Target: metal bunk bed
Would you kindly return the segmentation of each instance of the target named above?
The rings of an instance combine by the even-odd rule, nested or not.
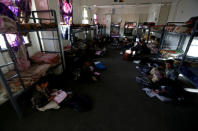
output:
[[[152,33],[152,35],[158,38],[160,38],[159,45],[159,50],[161,47],[162,40],[164,36],[165,28],[166,25],[163,25],[163,29],[158,31],[152,30],[152,27],[149,27],[149,32],[148,36],[149,34],[148,38],[149,38],[151,34],[149,33]],[[157,24],[156,26],[158,26]],[[159,26],[161,26],[160,24]]]
[[[179,26],[182,25],[186,24],[183,22],[168,22],[165,26],[164,24],[162,31],[152,31],[154,30],[150,31],[153,32],[157,33],[161,35],[159,45],[159,49],[158,54],[157,54],[155,59],[166,60],[165,58],[161,58],[161,55],[160,50],[161,52],[164,48],[168,48],[168,44],[171,44],[168,42],[166,42],[168,36],[170,36],[177,39],[179,40],[174,43],[177,43],[177,45],[174,44],[175,47],[177,47],[173,50],[182,50],[182,48],[186,39],[187,36],[190,36],[190,34],[185,33],[181,33],[171,32],[167,31],[166,28],[171,25],[172,27],[174,23],[174,26],[179,25]],[[170,48],[169,50],[171,50]]]
[[[144,33],[145,35],[146,33],[147,37],[146,43],[150,42],[149,41],[150,35],[151,29],[150,31],[150,26],[148,25],[144,25],[144,23],[139,23],[137,27],[137,36],[139,37],[143,37]]]
[[[186,23],[183,22],[168,22],[163,28],[162,35],[161,33],[160,47],[160,51],[163,47],[164,49],[165,41],[168,35],[170,35],[174,36],[178,38],[179,36],[179,39],[177,47],[178,49],[181,48],[184,43],[183,43],[185,40],[187,35],[188,37],[189,35],[190,34],[182,33],[169,32],[166,30],[166,26],[167,27],[173,24],[178,25],[182,25]]]
[[[88,36],[88,31],[94,30],[94,38],[96,34],[96,26],[94,25],[88,25],[82,26],[76,25],[78,26],[75,25],[74,25],[70,26],[70,28],[69,36],[71,36],[69,38],[71,39],[67,39],[71,41],[71,46],[74,42],[74,40],[75,34],[83,32],[84,34],[85,41],[86,43],[88,39],[87,34]]]
[[[145,30],[143,23],[138,23],[137,28],[137,37],[140,38],[144,36],[142,35],[146,32],[146,28]]]
[[[179,67],[178,65],[178,70],[180,74],[179,77],[182,80],[186,80],[184,81],[188,82],[192,84],[189,84],[195,86],[196,84],[196,88],[198,88],[198,84],[197,84],[184,75],[182,71],[182,68],[186,60],[191,61],[189,62],[193,62],[192,59],[196,59],[197,60],[198,58],[191,58],[187,56],[189,50],[191,46],[193,39],[197,36],[198,32],[198,19],[195,23],[191,33],[189,34],[185,33],[169,32],[166,30],[166,27],[173,24],[175,25],[175,24],[179,25],[183,25],[186,23],[182,22],[168,22],[164,28],[163,29],[161,41],[161,45],[160,49],[161,51],[164,47],[166,38],[167,38],[167,35],[170,35],[174,37],[179,38],[177,45],[175,46],[177,50],[182,48],[184,45],[184,43],[187,37],[189,37],[189,39],[186,47],[184,52],[183,53],[180,57],[179,57],[175,59],[180,61]]]
[[[120,36],[120,24],[113,24],[111,25],[110,36],[113,38],[119,38]]]
[[[124,29],[124,35],[126,36],[130,36],[128,37],[132,36],[130,37],[134,36],[134,30],[135,30],[137,26],[137,22],[125,22]],[[136,37],[136,34],[135,35]]]
[[[38,20],[40,24],[41,22],[45,20],[54,21],[57,26],[55,27],[57,28],[43,28],[22,30],[18,24],[18,31],[15,33],[13,34],[19,33],[23,33],[36,32],[37,34],[38,39],[41,52],[46,53],[55,53],[60,54],[61,59],[61,63],[60,63],[56,66],[50,69],[55,69],[53,68],[60,66],[58,65],[62,65],[62,69],[63,71],[65,67],[63,54],[61,42],[59,34],[58,25],[57,21],[56,12],[53,10],[44,10],[40,11],[31,11],[32,17],[29,18],[32,19],[35,24],[36,24]],[[23,113],[17,101],[17,99],[20,95],[24,93],[32,87],[25,87],[24,81],[22,79],[18,68],[16,64],[17,59],[8,41],[5,33],[1,34],[3,35],[7,48],[9,54],[12,61],[12,62],[0,66],[0,82],[3,88],[5,88],[6,91],[8,95],[8,98],[4,98],[1,102],[1,105],[9,100],[10,100],[19,118],[22,118]],[[48,51],[44,50],[41,39],[44,40],[57,40],[58,42],[59,50],[61,51]],[[18,78],[19,82],[23,89],[14,94],[11,90],[9,86],[8,81],[13,80],[11,79]],[[8,67],[11,65],[14,65],[14,69],[16,73],[16,74],[8,79],[6,79],[2,70],[3,68]],[[57,37],[59,38],[41,38],[40,34],[38,33],[41,31],[53,31],[57,32]],[[36,14],[38,14],[39,13],[50,13],[53,18],[48,18],[50,19],[44,18],[36,18]]]
[[[106,29],[104,25],[97,24],[99,25],[96,26],[98,26],[98,30],[96,31],[98,35],[105,36],[106,34]],[[99,33],[100,33],[100,34],[99,35]]]
[[[185,51],[183,57],[179,66],[179,71],[182,75],[183,74],[181,70],[183,65],[184,65],[184,63],[188,58],[187,54],[189,50],[193,40],[196,35],[197,37],[198,29],[198,19],[195,23],[194,28],[193,26],[193,30],[190,36],[190,39],[189,40]],[[197,88],[198,88],[198,85],[197,87],[198,84],[193,83],[195,82],[191,80],[189,78],[184,75],[182,77],[186,79],[188,81],[194,86]],[[198,59],[198,58],[194,58],[197,59]],[[196,82],[197,83],[197,80]]]

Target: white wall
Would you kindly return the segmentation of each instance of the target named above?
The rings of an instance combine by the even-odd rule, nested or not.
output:
[[[190,18],[194,16],[198,16],[198,0],[178,0],[176,1],[172,4],[169,16],[168,21],[177,22],[184,22],[188,20]]]
[[[73,2],[75,1],[79,1],[79,2],[81,1],[82,4],[87,5],[95,5],[99,6],[108,5],[114,5],[119,4],[120,6],[120,4],[125,5],[140,4],[147,3],[151,3],[155,4],[153,3],[157,4],[158,2],[158,4],[162,2],[172,2],[175,0],[125,0],[125,2],[114,2],[114,0],[77,0],[73,0]]]
[[[148,14],[149,8],[149,6],[145,5],[140,6],[128,5],[115,5],[113,6],[97,6],[96,12],[98,16],[98,23],[102,24],[106,24],[107,28],[106,29],[106,33],[109,34],[110,34],[110,27],[111,23],[114,24],[122,23],[121,24],[120,34],[123,35],[124,30],[124,26],[125,22],[143,22],[147,21]]]
[[[151,5],[148,12],[149,12],[147,22],[157,22],[158,20],[159,15],[160,11],[161,5],[157,4],[153,5]]]

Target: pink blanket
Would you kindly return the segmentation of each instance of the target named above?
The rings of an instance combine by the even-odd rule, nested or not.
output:
[[[60,58],[61,57],[57,54],[55,54],[47,53],[38,52],[34,54],[31,58],[32,61],[36,63],[40,63],[53,64],[57,64],[59,62]]]

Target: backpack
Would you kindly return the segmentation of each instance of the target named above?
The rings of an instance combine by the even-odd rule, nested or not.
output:
[[[86,112],[92,109],[92,104],[93,106],[91,99],[89,97],[77,95],[74,95],[68,102],[68,106],[74,110],[78,112]]]

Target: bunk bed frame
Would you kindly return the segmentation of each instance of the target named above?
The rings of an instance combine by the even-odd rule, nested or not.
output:
[[[97,27],[98,25],[98,30],[97,28],[96,33],[97,35],[99,31],[101,36],[105,36],[106,34],[106,27],[103,25],[98,24]]]
[[[167,34],[174,35],[172,36],[179,37],[179,42],[177,46],[177,49],[181,49],[183,47],[185,39],[187,38],[185,37],[190,37],[187,44],[186,48],[180,60],[180,65],[179,63],[178,70],[180,74],[182,74],[181,69],[184,64],[184,62],[188,59],[187,54],[189,50],[193,40],[196,35],[197,37],[198,31],[198,19],[196,22],[195,20],[194,28],[193,26],[191,34],[183,33],[170,32],[166,31],[166,27],[172,24],[186,24],[183,22],[169,22],[165,25],[167,26],[164,26],[161,39],[161,43],[159,44],[161,44],[160,49],[159,51],[163,49],[165,41]],[[192,81],[187,78],[188,77],[183,76],[183,78],[190,82],[192,84],[194,85],[193,82],[191,82]],[[197,61],[197,58],[193,58],[196,59]]]
[[[29,18],[32,19],[35,24],[36,24],[38,20],[41,24],[43,20],[47,20],[54,21],[57,26],[56,28],[37,29],[32,29],[24,30],[20,29],[20,27],[18,24],[18,29],[17,33],[23,33],[36,32],[37,34],[38,39],[41,52],[46,53],[53,53],[60,54],[61,59],[61,63],[50,69],[53,69],[61,65],[62,65],[62,70],[66,69],[65,68],[65,65],[63,52],[61,42],[58,26],[56,14],[55,10],[43,10],[41,11],[31,11],[32,17]],[[4,87],[8,95],[8,98],[6,98],[0,103],[2,104],[10,100],[19,118],[21,119],[23,115],[23,113],[17,101],[17,98],[22,94],[29,90],[32,87],[25,87],[24,82],[21,77],[19,70],[16,64],[17,62],[16,56],[15,55],[8,41],[5,33],[2,33],[3,36],[7,47],[8,52],[12,61],[12,62],[0,66],[0,81],[2,85],[3,89]],[[45,51],[42,44],[41,39],[44,40],[57,40],[58,42],[59,50],[61,51]],[[14,78],[18,78],[20,83],[22,86],[23,90],[21,90],[18,92],[14,94],[11,90],[9,86],[8,81],[14,79]],[[16,73],[16,74],[8,79],[6,79],[2,70],[2,68],[9,67],[10,65],[14,65],[14,69]],[[41,38],[39,32],[42,31],[53,31],[57,32],[57,37],[59,38]],[[51,16],[54,17],[49,19],[43,18],[37,18],[36,19],[35,14],[39,14],[37,13],[51,13]],[[14,34],[16,34],[15,32]]]
[[[72,45],[74,41],[73,40],[72,38],[76,35],[75,34],[83,32],[84,34],[85,42],[89,41],[88,40],[87,35],[88,35],[88,31],[94,30],[94,38],[96,35],[96,26],[94,25],[88,25],[84,26],[70,26],[70,31],[68,35],[69,37],[68,41],[69,39],[71,43],[71,45]]]
[[[185,51],[180,65],[179,67],[179,71],[180,70],[183,64],[187,58],[187,54],[189,50],[191,45],[194,38],[198,32],[198,19],[195,23],[194,28],[193,26],[193,30],[190,36],[190,39],[189,40]]]
[[[137,37],[141,38],[145,32],[146,29],[143,25],[143,23],[138,23],[137,28],[136,26],[137,30]]]
[[[148,36],[149,34],[148,39],[150,36],[150,32],[156,33],[160,35],[159,47],[159,51],[161,48],[162,44],[161,44],[163,40],[164,36],[165,29],[166,25],[164,25],[162,30],[160,31],[155,31],[150,29],[153,27],[149,27],[149,32]],[[148,41],[148,40],[147,39],[147,41]]]
[[[166,27],[167,27],[172,24],[180,24],[178,25],[183,24],[185,24],[185,22],[168,22],[163,28],[163,29],[160,41],[160,50],[163,48],[165,41],[167,35],[174,35],[181,38],[179,40],[178,47],[177,48],[181,47],[183,43],[181,42],[184,42],[187,35],[188,37],[189,35],[185,33],[180,33],[170,32],[166,31]]]
[[[119,38],[120,36],[120,24],[111,24],[110,35],[111,38]],[[113,29],[113,28],[117,29],[118,36],[117,34],[116,37],[113,33],[112,35],[113,31],[112,33]]]
[[[130,37],[137,36],[133,34],[133,31],[137,28],[137,22],[125,22],[124,29],[124,35],[128,37]],[[134,28],[125,28],[127,24],[128,25],[129,24],[133,24],[134,25],[135,23],[136,27],[135,25]],[[127,32],[127,29],[130,30],[130,33]],[[129,36],[129,34],[130,34],[130,35]]]

